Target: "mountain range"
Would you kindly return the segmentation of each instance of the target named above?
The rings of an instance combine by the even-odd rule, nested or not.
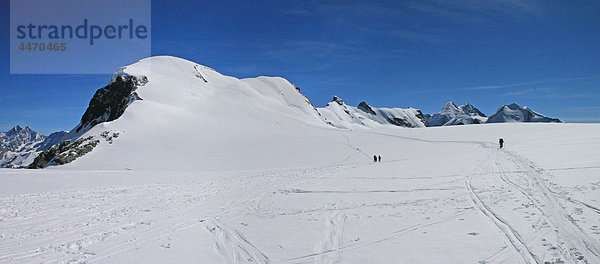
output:
[[[441,111],[432,115],[424,115],[420,110],[412,108],[375,108],[363,101],[357,107],[348,105],[336,95],[325,107],[317,108],[301,93],[299,88],[281,77],[264,77],[240,79],[223,75],[211,68],[178,58],[166,56],[146,58],[131,65],[117,69],[106,86],[96,91],[78,125],[68,132],[57,132],[47,136],[41,135],[30,128],[17,126],[6,132],[0,132],[0,166],[14,168],[24,167],[39,168],[55,165],[81,166],[87,168],[149,168],[176,164],[189,167],[204,166],[217,166],[213,163],[207,165],[205,160],[226,160],[221,157],[245,147],[252,148],[259,144],[262,137],[279,137],[283,140],[293,139],[293,133],[312,133],[305,127],[316,127],[320,129],[349,129],[372,128],[380,126],[395,126],[409,128],[507,122],[560,122],[560,120],[546,117],[527,108],[514,104],[502,106],[489,118],[470,104],[458,106],[453,102],[449,102],[442,107]],[[214,149],[214,159],[193,158],[194,149],[199,147]],[[273,149],[259,150],[255,151],[279,151],[286,156],[286,149]],[[281,129],[284,123],[286,127],[295,129],[287,131]],[[80,157],[82,162],[70,163]],[[130,159],[136,156],[143,158]]]
[[[60,142],[61,138],[68,133],[66,132],[57,132],[53,133],[48,136],[45,136],[33,130],[29,127],[22,128],[22,127],[18,125],[5,132],[0,132],[0,167],[13,168],[25,167],[32,163],[36,156],[41,152]]]

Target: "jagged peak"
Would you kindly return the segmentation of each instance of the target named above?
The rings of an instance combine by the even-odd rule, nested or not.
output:
[[[442,108],[442,112],[444,110],[456,110],[458,109],[458,105],[457,107],[456,104],[452,101],[447,102]]]
[[[28,126],[25,126],[24,128],[19,125],[16,125],[8,131],[6,133],[7,136],[13,136],[20,133],[26,133],[39,134],[39,133],[33,130]]]
[[[336,96],[334,96],[332,100],[334,102],[338,103],[339,105],[343,105],[345,104],[343,100],[340,98]]]
[[[469,103],[466,103],[460,106],[461,109],[477,109],[477,108],[473,106],[473,105]]]
[[[524,108],[519,105],[515,103],[511,103],[510,105],[505,105],[507,106],[511,109],[517,109]]]
[[[470,115],[474,114],[482,117],[486,117],[486,115],[484,114],[478,109],[469,103],[467,103],[465,104],[460,106],[459,109],[464,113]]]

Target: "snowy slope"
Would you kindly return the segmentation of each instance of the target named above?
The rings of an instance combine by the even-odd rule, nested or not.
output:
[[[535,112],[527,107],[522,107],[514,103],[509,105],[505,105],[499,108],[493,115],[489,117],[487,122],[490,123],[516,122],[561,122],[559,119],[547,117]]]
[[[252,147],[275,150],[285,147],[288,152],[265,151],[261,158],[271,161],[262,168],[248,170],[248,163],[233,162],[225,169],[168,167],[171,170],[78,170],[69,165],[42,170],[0,170],[0,203],[4,205],[0,212],[0,263],[34,263],[47,262],[70,263],[599,263],[600,232],[598,228],[600,191],[598,134],[600,126],[596,124],[537,124],[520,123],[441,127],[422,129],[399,129],[393,126],[365,127],[347,130],[316,126],[301,127],[281,121],[277,131],[292,137],[257,137]],[[317,162],[313,159],[316,144],[330,151]],[[505,148],[499,150],[496,146],[498,137],[505,138]],[[382,163],[372,163],[372,154],[382,154]],[[207,150],[199,149],[189,155],[202,155]],[[179,146],[173,141],[163,141],[162,145]],[[142,145],[137,151],[150,151]],[[297,159],[290,163],[289,154]],[[243,149],[256,154],[256,149]]]
[[[370,106],[365,102],[361,102],[358,107],[349,106],[340,98],[336,96],[326,107],[318,109],[326,122],[335,127],[342,128],[365,127],[377,127],[381,125],[388,125],[413,128],[424,127],[425,125],[422,114],[419,110],[411,108],[406,109],[398,108],[374,108]]]
[[[444,105],[440,112],[426,118],[426,123],[428,127],[437,126],[462,125],[471,124],[479,124],[487,122],[487,117],[476,108],[468,103],[460,106],[456,106],[456,104],[451,101]]]

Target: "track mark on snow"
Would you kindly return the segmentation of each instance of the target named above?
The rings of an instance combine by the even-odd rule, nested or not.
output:
[[[340,251],[342,244],[342,236],[344,225],[348,218],[346,214],[337,214],[332,217],[328,217],[328,218],[325,224],[326,230],[325,234],[325,238],[316,246],[314,264],[329,264],[338,263],[340,260]]]
[[[225,263],[237,264],[240,263],[257,263],[266,264],[270,263],[269,258],[244,237],[242,233],[237,230],[231,230],[221,223],[214,221],[212,227],[207,227],[208,231],[214,235],[215,241],[214,247],[216,251]]]
[[[335,193],[348,194],[355,193],[359,194],[370,193],[406,193],[422,191],[448,191],[457,190],[460,188],[413,188],[415,189],[399,190],[354,190],[350,191],[342,190],[309,190],[297,189],[279,190],[279,193],[284,194],[288,194],[292,193],[297,194],[324,193]]]
[[[516,231],[507,223],[492,212],[482,201],[477,194],[473,189],[471,183],[471,178],[468,176],[465,182],[466,187],[470,194],[471,198],[476,205],[480,212],[481,212],[486,216],[503,232],[513,248],[521,255],[525,263],[538,263],[538,262],[527,246],[523,242]]]
[[[505,155],[507,160],[511,162],[524,171],[526,177],[520,177],[525,180],[533,187],[535,192],[526,190],[507,179],[509,184],[517,187],[529,200],[533,202],[559,231],[561,235],[570,246],[570,252],[576,259],[580,260],[598,262],[600,259],[600,245],[597,240],[588,236],[579,226],[571,221],[571,217],[559,203],[554,199],[554,196],[562,196],[549,188],[541,177],[542,172],[526,159],[521,157],[516,154],[511,152],[503,151],[501,154]],[[585,248],[590,255],[583,257],[579,251]],[[595,207],[585,206],[597,212]],[[563,196],[562,198],[568,200],[568,197]],[[502,167],[499,166],[502,176]]]

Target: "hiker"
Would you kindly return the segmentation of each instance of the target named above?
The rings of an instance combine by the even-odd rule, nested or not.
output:
[[[504,142],[503,138],[500,138],[499,141],[499,148],[503,148],[503,144]]]
[[[381,162],[381,156],[378,156],[378,162]]]
[[[374,156],[373,159],[374,157],[374,162],[377,162],[377,156],[375,154]]]

